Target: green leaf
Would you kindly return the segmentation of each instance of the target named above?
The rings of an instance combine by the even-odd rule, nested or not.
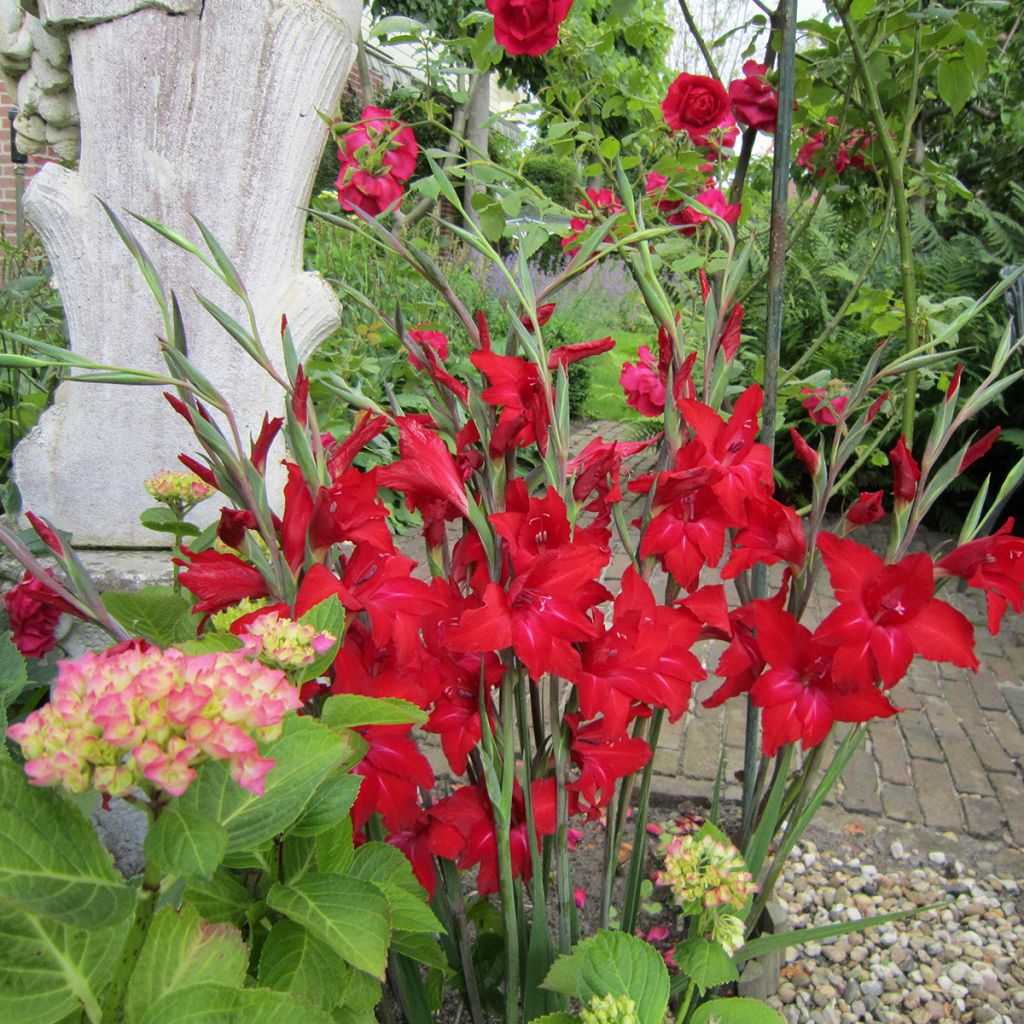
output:
[[[387,963],[387,950],[390,931],[388,903],[382,894],[371,883],[344,875],[321,874],[315,877],[301,880],[293,885],[274,884],[267,896],[268,905],[308,929],[332,948],[349,964],[383,981]]]
[[[334,733],[310,717],[292,716],[286,719],[282,737],[262,748],[262,754],[277,761],[266,777],[265,793],[262,797],[242,788],[231,778],[228,766],[221,762],[208,762],[200,768],[197,778],[179,801],[179,806],[195,811],[223,825],[229,836],[228,853],[257,849],[276,835],[284,831],[298,818],[327,774],[345,761],[353,744],[360,739]]]
[[[290,993],[308,1001],[321,1010],[328,1010],[342,1001],[348,969],[336,952],[306,929],[291,920],[281,920],[274,925],[266,939],[260,956],[258,979],[261,986]]]
[[[140,515],[140,521],[143,526],[155,532],[168,533],[180,538],[198,536],[201,531],[199,527],[192,523],[178,519],[170,508],[162,505],[144,510]]]
[[[218,869],[210,879],[193,878],[188,880],[184,892],[184,899],[194,905],[205,919],[216,922],[231,922],[239,925],[243,923],[247,912],[254,901],[248,890],[225,869]]]
[[[577,1024],[577,1019],[570,1014],[562,1011],[546,1014],[542,1016],[533,1018],[531,1024]]]
[[[289,830],[290,834],[296,836],[315,836],[338,825],[348,814],[358,794],[362,780],[362,776],[342,773],[336,773],[329,776],[317,789],[302,815]]]
[[[74,927],[99,929],[122,921],[134,912],[137,896],[114,869],[110,854],[101,845],[90,824],[54,790],[31,786],[14,763],[0,763],[0,905],[47,917]]]
[[[959,113],[974,92],[974,79],[966,62],[961,56],[953,56],[943,61],[938,68],[936,84],[940,99],[950,107],[954,114]]]
[[[397,930],[392,933],[391,944],[392,951],[410,958],[418,962],[448,972],[448,963],[445,957],[443,949],[436,939],[422,932],[408,932]]]
[[[367,725],[421,723],[427,720],[427,714],[413,703],[397,698],[376,698],[353,694],[340,694],[327,698],[322,710],[321,721],[332,728],[352,728]]]
[[[701,992],[737,980],[739,976],[735,963],[719,942],[707,940],[699,936],[688,939],[676,948],[676,961],[682,971],[696,983]]]
[[[875,0],[852,0],[849,10],[849,15],[854,20],[861,20],[875,8]]]
[[[0,1020],[21,1024],[54,1024],[85,1007],[98,1014],[100,995],[117,962],[127,934],[126,926],[120,925],[85,931],[5,908],[0,915]]]
[[[640,1024],[660,1024],[668,1007],[669,981],[667,969],[661,956],[654,947],[635,936],[619,931],[604,930],[578,944],[569,955],[564,955],[555,961],[542,987],[575,997],[585,1004],[592,996],[629,995],[636,1003]]]
[[[611,135],[603,139],[599,147],[599,153],[605,159],[612,160],[619,154],[621,147],[619,140]]]
[[[745,943],[733,956],[734,962],[738,964],[746,960],[780,948],[785,948],[807,942],[815,942],[845,934],[862,931],[929,911],[946,907],[948,902],[938,902],[860,920],[839,922],[834,924],[764,935]]]
[[[756,999],[745,998],[714,999],[699,1006],[690,1018],[690,1024],[784,1024],[784,1019],[770,1007]]]
[[[192,639],[195,635],[194,621],[191,612],[192,602],[184,594],[176,593],[171,587],[153,586],[130,593],[108,592],[101,595],[105,607],[131,634],[139,636],[161,647],[173,646],[177,642]]]
[[[161,815],[148,831],[144,841],[144,850],[147,860],[153,861],[166,874],[189,878],[193,877],[210,878],[221,862],[227,850],[228,833],[220,823],[190,808],[182,807],[177,802]]]
[[[212,924],[203,920],[194,908],[185,904],[180,911],[168,905],[154,915],[137,963],[133,969],[125,996],[124,1013],[125,1024],[139,1024],[147,1015],[147,1010],[168,994],[174,994],[193,986],[214,983],[232,988],[241,987],[247,970],[249,953],[238,929],[229,924]]]
[[[330,1024],[332,1018],[289,994],[260,988],[238,989],[216,984],[198,984],[169,993],[152,1006],[142,1020],[140,1024]]]
[[[0,708],[6,708],[29,684],[26,661],[12,641],[11,631],[4,631],[0,636]]]

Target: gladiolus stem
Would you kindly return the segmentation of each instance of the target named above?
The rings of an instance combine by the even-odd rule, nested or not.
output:
[[[646,850],[647,826],[650,793],[652,782],[654,760],[652,756],[643,769],[640,794],[635,820],[633,839],[633,847],[631,852],[621,929],[628,934],[633,934],[640,904],[640,891]],[[658,708],[652,713],[647,740],[652,751],[656,750],[665,709]]]

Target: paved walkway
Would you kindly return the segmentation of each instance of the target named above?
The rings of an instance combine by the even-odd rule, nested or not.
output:
[[[983,667],[976,673],[916,658],[907,677],[890,693],[894,703],[905,709],[900,715],[871,724],[867,741],[854,756],[831,801],[853,817],[875,816],[906,824],[1000,840],[1024,847],[1024,620],[1008,612],[999,636],[991,637],[985,625],[983,594],[968,590],[960,594],[951,587],[941,596],[955,604],[976,624],[976,653]],[[711,712],[698,704],[718,685],[712,673],[723,645],[707,644],[706,661],[711,678],[697,687],[691,711],[675,724],[665,724],[656,756],[654,791],[665,796],[710,796],[723,747],[726,752],[726,798],[740,797],[735,775],[743,760],[744,704],[736,699]],[[573,451],[600,432],[607,439],[624,434],[622,424],[588,424],[577,429]],[[832,605],[827,575],[823,573],[807,619],[820,621]],[[613,582],[625,568],[625,556],[617,553],[607,574]],[[949,544],[949,539],[933,533],[922,537],[922,548]]]

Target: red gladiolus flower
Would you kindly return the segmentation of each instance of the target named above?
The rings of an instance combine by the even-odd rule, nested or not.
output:
[[[63,610],[44,598],[53,592],[44,584],[26,571],[22,581],[3,595],[3,603],[8,615],[13,643],[21,654],[29,658],[42,658],[57,645],[55,631]]]
[[[645,416],[654,417],[661,415],[664,411],[666,394],[666,387],[658,372],[658,363],[650,349],[646,346],[639,347],[637,364],[625,362],[619,378],[619,382],[624,392],[627,404]]]
[[[910,503],[914,500],[920,475],[920,468],[907,447],[905,436],[901,435],[895,447],[889,454],[889,460],[893,473],[893,494],[898,502]]]
[[[494,17],[494,39],[512,55],[538,56],[550,50],[557,44],[560,24],[568,17],[573,0],[487,0],[487,8]]]
[[[836,648],[833,664],[833,677],[841,688],[867,688],[880,679],[887,689],[895,685],[905,674],[915,653],[932,660],[977,670],[972,624],[958,611],[934,596],[934,565],[929,555],[911,554],[895,564],[885,564],[881,558],[857,543],[825,532],[818,543],[840,605],[823,621],[816,634],[820,642]]]
[[[374,812],[379,812],[387,829],[397,831],[415,828],[420,816],[418,788],[431,789],[435,781],[432,769],[412,738],[408,736],[409,726],[371,726],[360,731],[369,744],[367,754],[351,771],[364,778],[352,810],[353,827],[360,829]]]
[[[877,717],[889,717],[897,711],[874,685],[853,689],[837,687],[832,678],[832,661],[835,648],[821,642],[793,617],[769,601],[756,603],[757,646],[769,667],[754,683],[750,691],[751,702],[762,709],[763,749],[767,756],[774,756],[780,747],[799,740],[805,750],[818,745],[826,738],[834,722],[865,722]]]
[[[775,132],[778,108],[778,94],[766,80],[767,66],[748,59],[742,67],[744,78],[732,81],[729,86],[728,93],[734,114],[740,123],[770,134]]]
[[[885,513],[882,502],[883,496],[883,490],[874,492],[862,492],[846,514],[846,521],[852,527],[872,524],[882,518]]]
[[[703,145],[709,132],[718,128],[731,126],[733,122],[728,95],[724,87],[715,79],[706,76],[689,74],[684,72],[677,77],[671,85],[662,104],[662,112],[668,126],[675,131],[686,131],[696,145]]]
[[[965,579],[968,585],[986,591],[987,622],[990,633],[995,636],[999,631],[1002,618],[1008,606],[1012,606],[1016,613],[1024,612],[1024,538],[1008,535],[1014,524],[1012,517],[992,536],[980,538],[962,545],[943,558],[937,565],[940,573]]]
[[[763,395],[758,385],[750,385],[737,400],[728,422],[723,422],[718,413],[702,403],[689,400],[679,402],[682,415],[693,431],[694,441],[680,450],[683,454],[677,466],[684,464],[705,466],[717,472],[710,482],[711,488],[733,525],[742,525],[744,521],[744,504],[747,499],[770,494],[774,485],[768,449],[756,441]]]
[[[615,600],[613,621],[600,637],[584,645],[578,687],[581,710],[588,719],[602,715],[607,735],[614,737],[623,733],[634,714],[634,706],[645,705],[667,709],[671,721],[677,721],[689,705],[692,683],[705,678],[704,669],[690,650],[701,635],[701,622],[688,610],[658,605],[649,586],[631,565],[623,576],[621,591]]]
[[[357,420],[349,436],[343,441],[329,446],[327,467],[332,480],[338,479],[351,465],[356,455],[371,441],[387,429],[388,421],[385,416],[374,416],[367,410]]]
[[[490,385],[481,395],[483,400],[494,407],[502,407],[489,446],[491,457],[498,457],[516,447],[522,447],[536,443],[542,456],[546,453],[549,416],[546,389],[536,365],[522,358],[501,356],[493,352],[477,350],[469,356],[473,365],[487,377]]]
[[[457,859],[465,844],[462,834],[456,829],[421,810],[413,827],[394,833],[387,838],[387,842],[401,850],[410,862],[417,879],[427,892],[429,898],[433,900],[437,880],[433,857],[440,857],[453,861]]]
[[[411,417],[399,417],[399,448],[402,458],[388,466],[381,467],[377,472],[378,484],[404,492],[408,509],[418,509],[423,517],[425,537],[429,546],[436,547],[442,542],[445,522],[465,517],[468,513],[468,501],[462,479],[454,459],[441,438]]]
[[[487,794],[480,786],[466,786],[458,789],[432,807],[429,812],[431,817],[457,830],[466,839],[457,866],[463,870],[479,865],[476,890],[483,897],[499,890],[496,831]],[[530,881],[532,869],[523,790],[516,779],[513,793],[510,838],[510,848],[513,877]],[[556,826],[555,799],[555,779],[549,778],[532,782],[530,789],[535,831],[533,842],[539,845],[539,837],[554,834]]]
[[[254,514],[249,510],[245,510],[223,507],[217,530],[217,536],[223,543],[229,547],[237,549],[241,547],[247,531],[257,529],[257,522]]]
[[[271,421],[265,413],[260,432],[256,440],[251,446],[250,462],[260,475],[264,474],[266,469],[266,462],[270,448],[282,426],[284,420],[279,417]]]
[[[449,348],[449,340],[443,332],[424,328],[424,324],[419,327],[409,331],[409,337],[425,351],[429,346],[441,361],[447,359]],[[409,358],[412,365],[418,370],[424,370],[423,363],[410,351]]]
[[[680,225],[682,235],[693,235],[698,225],[713,221],[711,214],[729,224],[735,224],[742,212],[742,204],[728,204],[723,193],[718,188],[710,188],[698,194],[694,199],[710,211],[710,215],[694,206],[687,206],[678,214],[667,217],[668,223]]]
[[[806,558],[806,538],[801,520],[793,509],[769,497],[761,496],[748,501],[746,517],[748,525],[739,530],[733,540],[732,553],[721,574],[722,579],[732,579],[756,564],[770,565],[785,561],[795,573],[801,570]]]
[[[616,780],[640,770],[652,757],[651,748],[645,740],[617,735],[609,735],[604,720],[594,721],[580,727],[579,716],[570,715],[565,717],[573,735],[570,750],[571,763],[579,770],[579,777],[567,787],[571,792],[578,793],[588,819],[593,820],[600,816],[601,809],[607,806],[613,794]]]
[[[173,559],[174,563],[185,568],[179,577],[181,585],[195,594],[199,599],[192,609],[195,614],[214,613],[239,602],[246,598],[257,599],[270,595],[267,584],[261,573],[255,568],[234,555],[210,550],[195,553],[182,544],[181,550],[187,561],[180,558]]]
[[[558,365],[566,366],[586,358],[609,351],[615,347],[616,341],[610,336],[598,340],[568,344],[554,349],[549,353],[547,368],[554,370]]]
[[[607,525],[611,516],[611,505],[622,500],[621,477],[622,464],[625,459],[640,452],[658,441],[660,434],[646,441],[632,442],[615,441],[607,444],[600,435],[587,444],[584,450],[567,464],[567,472],[575,475],[572,492],[574,500],[580,503],[594,495],[593,499],[584,509],[595,514],[595,525]]]
[[[572,643],[595,639],[600,633],[600,628],[587,614],[590,608],[610,598],[608,591],[595,581],[609,554],[593,546],[573,543],[539,555],[522,571],[517,570],[507,592],[495,583],[488,584],[484,592],[481,607],[464,612],[457,626],[448,630],[447,641],[456,650],[490,652],[512,647],[535,680],[547,672],[575,681],[580,669],[580,658]]]

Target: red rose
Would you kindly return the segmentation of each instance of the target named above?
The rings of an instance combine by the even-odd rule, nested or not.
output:
[[[371,174],[361,168],[355,163],[342,160],[340,173],[336,183],[339,203],[344,210],[349,211],[359,208],[374,217],[378,216],[399,203],[404,193],[404,186],[389,173]]]
[[[758,130],[770,133],[775,133],[778,107],[778,95],[766,79],[767,67],[750,59],[743,66],[744,78],[735,80],[730,83],[728,93],[736,119],[740,122]]]
[[[572,6],[572,0],[487,0],[487,8],[494,17],[494,32],[496,41],[511,55],[538,56],[553,48],[558,42],[559,25],[567,18]]]
[[[418,146],[412,129],[407,125],[391,118],[391,109],[368,106],[363,109],[360,123],[355,125],[342,140],[343,153],[339,157],[358,164],[373,173],[384,170],[400,181],[406,181],[414,172],[418,154]]]
[[[728,204],[724,195],[719,189],[711,188],[698,194],[694,199],[726,223],[733,224],[739,219],[742,208],[741,204]],[[679,212],[677,203],[676,212],[667,213],[666,222],[680,227],[682,235],[691,235],[695,233],[697,225],[710,221],[712,217],[693,206],[687,206]]]
[[[723,86],[715,79],[705,76],[682,73],[672,83],[662,104],[662,110],[666,123],[675,131],[687,131],[696,145],[705,145],[708,131],[721,127],[727,127],[733,124],[728,94]]]
[[[26,572],[23,581],[2,596],[8,614],[14,644],[25,657],[41,658],[56,646],[55,629],[61,614],[61,609],[38,599],[40,594],[50,594],[49,588]]]

